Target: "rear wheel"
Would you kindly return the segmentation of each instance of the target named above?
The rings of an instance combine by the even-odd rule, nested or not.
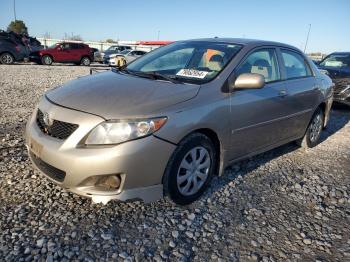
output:
[[[312,118],[304,136],[304,137],[299,140],[297,140],[297,144],[304,148],[311,148],[317,145],[319,141],[324,124],[324,115],[323,111],[319,107],[314,114]]]
[[[2,64],[12,64],[14,62],[14,58],[11,54],[6,52],[6,53],[1,54],[0,56],[0,60]]]
[[[84,66],[89,66],[91,62],[90,58],[86,57],[84,57],[81,59],[81,63],[80,64]]]
[[[194,133],[183,140],[176,149],[168,163],[163,180],[164,191],[165,195],[168,195],[172,201],[178,204],[183,205],[189,204],[198,199],[203,193],[208,186],[215,171],[216,164],[216,154],[214,146],[210,139],[205,135],[198,133]]]
[[[48,55],[44,55],[41,60],[42,64],[45,65],[50,65],[54,62],[53,61],[52,57]]]

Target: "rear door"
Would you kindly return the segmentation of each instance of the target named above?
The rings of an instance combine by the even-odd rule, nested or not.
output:
[[[304,133],[312,115],[313,111],[316,107],[318,102],[319,87],[308,62],[305,58],[303,54],[295,50],[281,48],[279,51],[282,68],[282,75],[288,95],[288,99],[286,99],[285,110],[290,120],[289,133],[292,136],[300,136]]]
[[[82,56],[86,53],[85,50],[85,46],[81,44],[77,43],[74,43],[70,44],[71,48],[70,59],[75,62],[80,61]]]
[[[278,61],[277,51],[275,47],[268,47],[264,48],[259,48],[252,51],[246,56],[234,72],[235,78],[241,74],[246,73],[255,73],[263,75],[266,83],[264,87],[260,89],[256,89],[234,90],[231,96],[231,122],[232,122],[230,159],[237,159],[276,144],[288,137],[288,122],[286,119],[287,114],[284,108],[288,95],[284,84],[281,80],[281,74]]]

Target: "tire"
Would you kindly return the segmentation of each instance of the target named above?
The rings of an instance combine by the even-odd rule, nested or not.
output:
[[[305,134],[304,137],[296,141],[299,146],[306,149],[315,147],[319,142],[319,140],[324,124],[324,113],[322,109],[318,108],[313,115]]]
[[[14,60],[15,60],[12,54],[11,54],[7,52],[3,53],[0,56],[0,62],[3,64],[13,64]]]
[[[81,61],[80,62],[81,65],[85,66],[89,66],[91,63],[91,61],[89,57],[82,57]]]
[[[164,195],[170,197],[171,200],[177,204],[182,205],[186,205],[191,203],[198,199],[203,193],[210,183],[210,181],[214,174],[217,164],[216,152],[212,141],[205,135],[198,133],[194,133],[182,140],[171,157],[166,168],[163,180]],[[195,158],[196,162],[193,162],[193,157]]]
[[[42,64],[45,65],[50,65],[54,62],[53,61],[52,57],[48,55],[44,55],[41,59]]]

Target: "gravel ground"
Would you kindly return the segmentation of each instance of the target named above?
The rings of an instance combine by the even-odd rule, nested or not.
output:
[[[186,207],[176,206],[166,199],[147,205],[140,202],[124,203],[111,202],[104,206],[93,204],[88,200],[67,192],[49,182],[33,169],[28,159],[23,140],[24,125],[40,96],[48,89],[89,72],[89,68],[74,66],[0,65],[0,260],[24,261],[35,260],[43,261],[94,260],[111,261],[120,260],[141,261],[145,260],[220,261],[350,261],[350,108],[333,108],[329,127],[323,132],[322,143],[312,150],[304,151],[293,144],[289,144],[234,165],[225,171],[225,175],[214,179],[211,188],[198,202]]]

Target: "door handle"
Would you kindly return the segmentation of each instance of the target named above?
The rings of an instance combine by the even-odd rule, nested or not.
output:
[[[280,90],[278,94],[280,97],[283,97],[287,96],[287,91],[285,90]]]

